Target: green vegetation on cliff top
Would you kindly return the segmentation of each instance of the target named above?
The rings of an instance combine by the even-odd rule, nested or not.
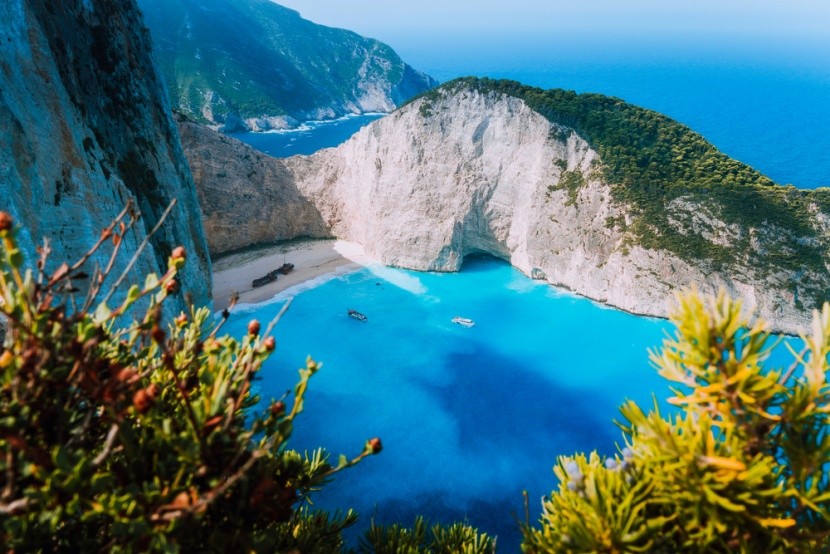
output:
[[[355,103],[362,93],[361,87],[370,82],[388,82],[392,100],[399,103],[435,84],[431,78],[412,69],[387,45],[349,31],[322,26],[303,19],[297,12],[266,0],[138,0],[152,36],[155,57],[164,76],[172,105],[203,123],[207,120],[220,121],[228,113],[249,117],[288,115],[302,118],[303,114],[330,107],[339,115],[346,113],[341,106]],[[213,110],[213,117],[207,117],[201,112],[206,106]]]
[[[611,185],[614,199],[626,206],[630,216],[628,226],[617,220],[611,224],[625,227],[633,244],[650,249],[665,249],[686,260],[705,261],[715,268],[777,268],[798,276],[805,270],[827,276],[826,260],[830,238],[816,223],[816,212],[830,213],[830,189],[805,190],[777,184],[753,168],[727,156],[691,129],[659,113],[632,105],[620,99],[597,94],[582,94],[560,89],[544,90],[505,80],[460,78],[420,96],[427,101],[421,108],[422,115],[430,116],[432,103],[444,95],[469,90],[484,94],[499,93],[518,98],[552,122],[572,129],[589,143],[601,156],[603,179]],[[807,283],[799,299],[809,307],[820,306],[820,300],[830,296],[824,283]],[[691,211],[710,216],[726,224],[728,240],[711,241],[708,237],[720,230],[708,228],[704,217],[690,223]]]

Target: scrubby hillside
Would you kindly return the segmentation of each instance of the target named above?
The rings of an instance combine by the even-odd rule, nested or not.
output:
[[[351,113],[391,111],[404,101],[436,84],[434,80],[406,65],[389,46],[349,31],[317,25],[300,17],[299,13],[267,0],[138,0],[153,37],[155,54],[165,77],[173,106],[197,121],[224,126],[225,130],[249,128],[255,130],[291,125],[300,120],[331,118]]]

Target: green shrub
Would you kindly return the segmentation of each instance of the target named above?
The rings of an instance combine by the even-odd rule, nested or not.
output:
[[[379,526],[372,523],[370,529],[366,531],[361,542],[361,551],[366,553],[381,554],[491,554],[495,552],[496,540],[465,524],[457,523],[450,526],[435,525],[429,528],[423,517],[417,517],[412,528],[405,528],[398,524],[387,526]]]
[[[205,307],[164,320],[172,296],[178,294],[177,274],[187,257],[182,247],[172,250],[164,276],[149,275],[142,286],[132,286],[114,302],[126,272],[108,287],[110,267],[87,274],[83,266],[101,246],[112,241],[114,260],[124,236],[137,221],[127,208],[90,251],[74,265],[62,264],[48,274],[48,246],[44,247],[35,272],[23,269],[24,256],[17,246],[11,216],[0,211],[0,313],[9,319],[8,335],[0,350],[0,543],[10,551],[104,551],[287,552],[327,554],[344,550],[343,530],[358,518],[352,510],[330,514],[312,510],[306,500],[335,474],[382,450],[379,438],[368,440],[359,455],[332,463],[322,449],[302,454],[287,448],[296,417],[303,411],[306,386],[320,366],[309,358],[291,397],[272,400],[265,409],[249,388],[261,366],[276,346],[270,331],[280,316],[265,329],[254,319],[241,341],[218,333],[229,312],[216,324]],[[431,541],[406,552],[492,552],[493,541],[468,526],[433,527]],[[373,525],[362,551],[393,552],[398,534]],[[87,283],[83,299],[79,283]]]
[[[104,293],[108,268],[85,275],[84,260],[46,272],[48,248],[43,249],[36,271],[25,270],[10,217],[0,211],[0,311],[10,324],[0,355],[0,545],[14,551],[252,551],[328,553],[344,550],[342,531],[357,520],[352,511],[329,514],[312,510],[305,500],[336,473],[381,450],[379,439],[368,440],[359,455],[332,463],[321,449],[302,455],[287,448],[296,417],[302,412],[306,387],[319,366],[309,359],[291,398],[272,400],[263,411],[249,384],[274,348],[274,339],[253,320],[242,340],[220,335],[207,309],[195,309],[164,322],[165,302],[178,291],[177,272],[185,262],[185,251],[173,249],[164,276],[151,276],[113,301],[120,278]],[[554,470],[560,485],[546,501],[539,527],[524,524],[523,552],[813,552],[830,550],[830,460],[828,360],[830,353],[830,304],[814,317],[812,333],[789,369],[764,369],[773,340],[764,322],[743,318],[740,303],[725,297],[702,299],[693,291],[682,296],[671,317],[678,331],[650,356],[658,371],[676,386],[670,401],[678,411],[665,418],[656,407],[648,414],[632,402],[622,406],[624,445],[616,456],[604,458],[595,453],[560,458]],[[370,525],[359,546],[360,552],[408,554],[494,553],[496,540],[464,524],[430,527],[419,517],[412,528]],[[128,225],[110,225],[90,254],[112,239],[115,255]],[[78,282],[87,282],[85,297],[79,298]]]
[[[273,401],[263,410],[254,409],[260,399],[250,393],[251,382],[276,343],[255,320],[242,340],[219,335],[207,309],[194,309],[168,322],[163,321],[165,302],[177,293],[176,275],[186,261],[183,248],[174,249],[164,276],[149,275],[142,286],[131,286],[118,304],[110,307],[102,285],[110,280],[106,269],[87,276],[82,263],[61,265],[47,274],[45,249],[36,271],[25,270],[9,214],[0,213],[0,311],[10,320],[0,362],[0,545],[15,551],[270,551],[335,552],[342,546],[341,530],[357,519],[352,511],[330,515],[309,511],[306,497],[338,472],[381,450],[379,439],[369,440],[358,457],[331,462],[322,450],[301,454],[287,448],[296,417],[302,412],[305,388],[319,366],[309,358],[292,397]],[[90,253],[112,239],[116,252],[128,225],[110,226]],[[86,299],[76,299],[80,282],[88,282]]]
[[[540,528],[525,526],[523,552],[597,552],[618,553],[651,552],[818,552],[830,549],[830,439],[828,432],[830,389],[826,380],[830,347],[830,304],[814,316],[812,334],[790,368],[765,370],[763,364],[770,352],[771,337],[763,321],[750,322],[741,315],[741,304],[725,296],[703,299],[693,292],[682,295],[671,317],[678,331],[650,356],[660,374],[676,385],[669,402],[679,408],[677,413],[664,417],[656,406],[648,414],[631,401],[622,407],[624,446],[618,455],[604,459],[596,454],[560,458],[554,470],[560,485],[545,502]]]

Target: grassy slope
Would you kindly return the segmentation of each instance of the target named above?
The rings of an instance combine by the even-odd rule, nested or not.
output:
[[[629,104],[617,98],[555,89],[546,91],[511,81],[470,78],[461,78],[425,94],[427,102],[421,113],[430,114],[429,102],[442,94],[468,89],[484,93],[495,92],[517,97],[551,121],[573,129],[601,155],[603,179],[611,185],[615,200],[626,205],[631,216],[627,230],[631,241],[646,248],[668,250],[682,259],[711,265],[712,269],[756,268],[766,275],[768,270],[779,269],[797,276],[806,270],[823,277],[822,282],[806,282],[794,290],[800,293],[798,301],[810,308],[829,296],[826,260],[830,240],[816,225],[815,210],[830,214],[830,189],[807,190],[778,185],[756,170],[723,154],[699,134],[661,114]],[[669,222],[672,212],[668,205],[678,198],[702,207],[728,225],[735,225],[740,231],[730,244],[715,244],[686,226],[682,231]],[[608,225],[625,225],[611,220]]]
[[[265,0],[138,0],[153,37],[155,54],[167,83],[173,106],[204,122],[198,110],[204,102],[204,91],[214,91],[243,117],[291,114],[339,104],[356,97],[360,79],[388,79],[394,86],[404,77],[405,64],[390,47],[375,40],[362,37],[352,32],[318,25],[301,18],[297,12]],[[368,57],[371,61],[364,76],[358,78],[358,71]],[[425,81],[419,92],[433,83]],[[409,71],[408,78],[419,76]]]

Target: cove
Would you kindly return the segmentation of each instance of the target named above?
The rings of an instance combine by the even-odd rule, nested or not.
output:
[[[286,291],[269,303],[239,307],[228,319],[227,331],[243,337],[250,318],[270,321],[293,293],[292,305],[274,331],[278,347],[255,381],[264,406],[293,386],[308,354],[324,365],[310,383],[304,412],[298,419],[290,447],[302,451],[324,446],[333,456],[359,454],[367,438],[382,437],[384,452],[341,474],[313,499],[316,507],[330,510],[352,507],[362,515],[352,534],[367,528],[372,517],[380,523],[400,522],[410,526],[417,513],[434,522],[466,521],[498,537],[499,552],[516,552],[521,538],[514,516],[524,519],[522,490],[528,490],[531,522],[539,518],[542,497],[558,486],[551,469],[558,456],[581,451],[613,454],[623,438],[614,423],[620,405],[629,398],[648,408],[656,398],[664,409],[669,385],[648,364],[647,349],[658,347],[671,326],[667,321],[630,315],[560,291],[544,283],[532,281],[504,262],[486,257],[468,258],[459,274],[425,273],[374,266],[307,285],[305,290]],[[476,325],[468,329],[450,322],[455,315],[473,319]],[[773,354],[775,365],[786,365],[789,357],[783,347]],[[369,318],[365,324],[347,316],[347,309],[357,309]]]

